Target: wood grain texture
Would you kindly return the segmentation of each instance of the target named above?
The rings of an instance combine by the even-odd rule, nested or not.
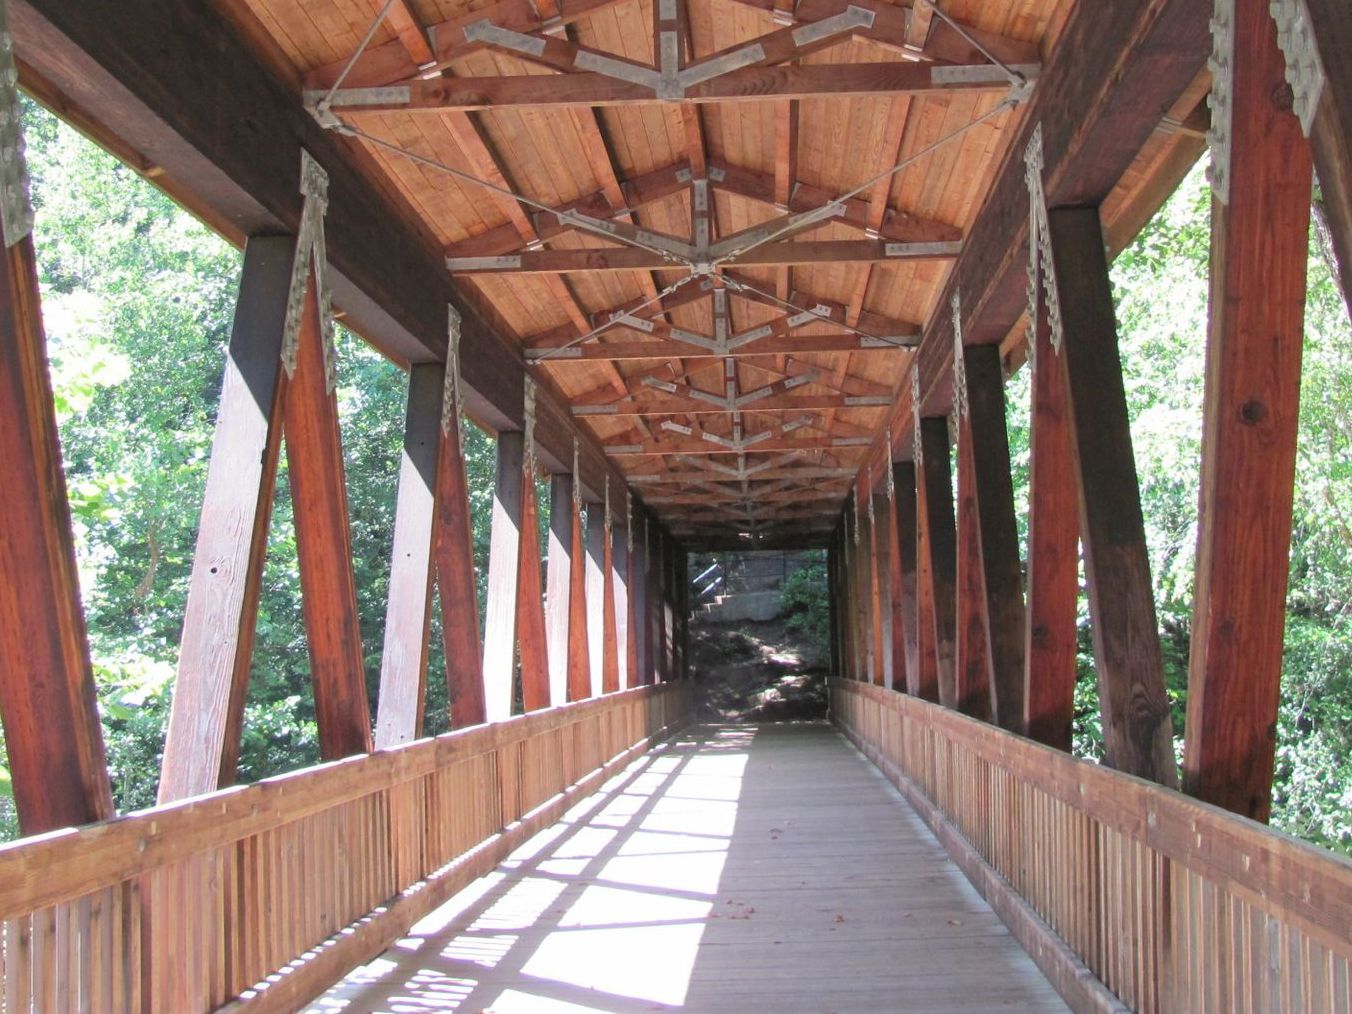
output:
[[[451,727],[457,729],[486,722],[486,700],[473,537],[473,522],[468,495],[466,468],[458,422],[452,419],[452,425],[442,430],[439,445],[435,532],[436,577],[440,605]]]
[[[592,695],[590,652],[588,623],[589,619],[588,594],[586,579],[587,562],[582,519],[582,506],[580,502],[571,502],[568,508],[570,549],[569,554],[569,621],[567,655],[567,697],[569,701],[583,700]]]
[[[590,503],[587,512],[586,537],[586,588],[590,694],[595,697],[604,693],[605,635],[605,551],[604,509],[602,504]]]
[[[602,554],[602,693],[614,693],[620,689],[619,666],[619,650],[616,607],[616,568],[614,550],[614,530],[603,523],[601,535],[603,541]]]
[[[415,366],[410,370],[403,447],[400,464],[384,645],[382,653],[375,741],[380,748],[420,738],[425,708],[433,581],[438,475],[444,371],[440,364]]]
[[[1174,787],[1177,783],[1171,708],[1164,686],[1158,631],[1107,264],[1097,209],[1054,209],[1050,213],[1050,240],[1066,335],[1059,360],[1068,394],[1079,495],[1080,524],[1108,763],[1118,769]]]
[[[955,667],[957,574],[957,543],[948,424],[947,418],[922,418],[921,423],[921,460],[918,466],[919,495],[923,499],[925,538],[920,547],[926,557],[922,565],[921,578],[928,578],[925,596],[932,618],[932,655],[935,661],[937,698],[945,707],[958,707],[958,690]]]
[[[496,461],[496,476],[490,540],[489,568],[484,633],[483,674],[485,697],[485,719],[490,722],[502,721],[511,715],[517,659],[517,595],[520,551],[522,543],[523,463],[524,439],[518,430],[498,434]]]
[[[991,710],[996,723],[1016,733],[1022,733],[1026,691],[1024,653],[1025,610],[1019,540],[1014,511],[1011,462],[1006,421],[1003,368],[998,346],[969,346],[964,351],[969,403],[971,440],[970,453],[976,497],[988,645]]]
[[[921,679],[921,634],[923,625],[920,611],[918,571],[918,542],[919,538],[916,493],[916,469],[913,461],[900,461],[893,464],[893,479],[895,491],[894,519],[895,529],[894,542],[897,560],[897,583],[895,587],[894,637],[898,639],[900,651],[897,672],[904,675],[904,681],[894,680],[894,688],[915,695],[919,694]]]
[[[1312,141],[1323,209],[1328,222],[1337,265],[1337,273],[1345,300],[1352,296],[1352,19],[1346,6],[1334,0],[1306,0],[1306,9],[1310,18],[1325,77],[1325,82],[1315,120]]]
[[[893,644],[891,573],[891,541],[894,530],[890,517],[890,506],[885,494],[873,493],[873,517],[870,525],[871,549],[871,586],[870,590],[875,666],[874,683],[892,689],[894,674]]]
[[[187,598],[182,640],[161,774],[159,801],[168,802],[210,791],[233,782],[254,636],[266,539],[283,431],[281,345],[295,240],[286,236],[250,239],[246,251],[219,404],[212,453]]]
[[[523,463],[521,479],[518,566],[516,581],[516,630],[522,705],[526,713],[551,707],[548,653],[544,611],[544,595],[536,485],[533,464],[528,461]]]
[[[549,477],[550,518],[547,540],[545,610],[551,700],[560,702],[573,699],[568,695],[571,639],[570,632],[572,611],[572,520],[574,513],[573,482],[570,473],[557,473]]]
[[[708,1011],[956,1009],[1050,1011],[1066,1008],[990,908],[974,893],[908,804],[829,726],[796,724],[702,728],[687,734],[572,811],[571,819],[500,865],[491,891],[467,892],[443,909],[437,928],[413,936],[410,948],[389,950],[384,974],[351,977],[325,999],[378,1009],[413,1001],[437,1002],[453,989],[465,1008],[524,1011],[560,1004],[633,1011],[655,1008]],[[486,954],[481,925],[498,919],[505,930]],[[582,943],[612,939],[624,957]],[[718,791],[722,805],[710,807],[711,791]]]
[[[22,833],[28,835],[109,818],[114,812],[76,566],[74,544],[48,367],[33,243],[30,235],[4,248],[0,284],[0,466],[5,476],[0,544],[0,704],[14,800]]]
[[[991,651],[989,604],[987,599],[972,421],[955,413],[957,437],[956,545],[956,635],[954,665],[958,711],[982,721],[991,721],[993,714],[993,662]]]
[[[1071,748],[1078,647],[1079,551],[1078,496],[1068,403],[1063,379],[1051,343],[1045,301],[1040,301],[1036,349],[1030,388],[1032,393],[1029,476],[1027,632],[1026,636],[1027,736],[1042,743],[1068,752]]]
[[[371,751],[372,735],[352,555],[348,508],[336,391],[328,389],[317,292],[312,275],[302,316],[295,372],[286,384],[283,416],[301,588],[321,757],[328,760]]]
[[[1269,815],[1284,640],[1299,407],[1313,157],[1285,93],[1285,63],[1267,5],[1253,0],[1236,0],[1235,15],[1236,49],[1247,55],[1234,66],[1231,94],[1233,109],[1229,205],[1213,199],[1210,304],[1198,542],[1184,762],[1184,787],[1188,793],[1261,821]]]

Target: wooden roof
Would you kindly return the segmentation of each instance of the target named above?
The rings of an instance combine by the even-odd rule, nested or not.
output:
[[[1053,49],[1074,0],[958,0],[913,8],[875,0],[525,0],[249,0],[234,15],[304,82],[308,104],[349,137],[374,186],[395,197],[443,247],[462,294],[503,334],[514,337],[646,501],[677,533],[826,531],[890,414],[914,347],[992,182],[1042,62]],[[1172,154],[1166,139],[1143,156],[1105,207],[1135,230],[1163,196],[1150,187]],[[655,56],[666,32],[677,58]]]

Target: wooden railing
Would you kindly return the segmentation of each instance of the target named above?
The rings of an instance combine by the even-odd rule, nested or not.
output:
[[[321,766],[95,825],[23,840],[0,849],[0,918],[3,922],[3,1011],[200,1011],[233,1002],[265,1009],[290,1009],[389,945],[417,919],[496,864],[506,853],[651,744],[655,738],[684,724],[691,710],[687,686],[671,684],[637,689]]]
[[[916,698],[850,680],[832,682],[831,707],[834,720],[899,786],[1074,1008],[1158,1011],[1347,1011],[1352,1008],[1352,862],[1171,790],[1061,753]]]

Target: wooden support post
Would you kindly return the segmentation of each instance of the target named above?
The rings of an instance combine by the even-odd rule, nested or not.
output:
[[[1231,69],[1228,192],[1212,195],[1211,286],[1195,601],[1192,632],[1184,774],[1186,792],[1262,822],[1269,818],[1282,661],[1298,424],[1312,170],[1312,157],[1285,87],[1285,65],[1267,0],[1234,0],[1235,58]]]
[[[867,505],[871,497],[870,491],[859,488],[854,495],[859,498],[859,540],[855,550],[856,564],[856,600],[858,604],[858,634],[861,667],[860,680],[871,683],[876,682],[877,660],[875,653],[873,587],[873,535]]]
[[[588,503],[586,537],[586,583],[587,625],[589,652],[589,682],[592,697],[604,694],[605,636],[606,561],[604,511],[602,503]]]
[[[592,695],[591,669],[588,624],[588,597],[586,583],[586,550],[583,531],[581,500],[571,498],[568,507],[570,549],[569,556],[569,609],[567,651],[567,701],[584,700]]]
[[[632,560],[627,541],[627,530],[616,528],[613,535],[616,567],[615,608],[617,631],[617,653],[619,668],[619,685],[622,690],[636,686],[635,674],[632,612],[633,608],[632,585]]]
[[[894,493],[893,516],[894,532],[893,541],[896,566],[894,581],[894,689],[915,695],[919,694],[921,661],[920,654],[920,640],[921,626],[918,600],[916,470],[913,462],[904,461],[892,464]]]
[[[159,797],[161,804],[209,792],[234,781],[278,459],[282,437],[282,342],[296,239],[280,237],[251,238],[246,245],[239,293],[228,351],[201,517],[187,597],[183,634],[162,767]]]
[[[435,550],[451,727],[457,729],[487,722],[485,688],[472,524],[465,462],[458,419],[453,416],[445,420],[441,432],[437,481]]]
[[[490,543],[489,567],[483,652],[483,680],[485,691],[485,720],[502,721],[511,716],[516,662],[518,560],[521,544],[524,437],[520,431],[504,431],[498,435],[496,454],[496,477]]]
[[[550,526],[548,536],[545,600],[550,697],[555,703],[568,700],[571,637],[570,633],[571,601],[574,500],[574,476],[556,472],[550,476]]]
[[[641,508],[632,511],[628,522],[634,527],[633,547],[630,554],[630,654],[632,661],[630,685],[644,686],[649,684],[651,671],[647,663],[647,642],[649,633],[646,621],[647,597],[646,549],[643,525],[639,524]]]
[[[894,635],[892,620],[891,567],[893,526],[888,498],[885,494],[874,493],[872,497],[873,511],[870,520],[870,533],[872,541],[871,576],[871,610],[873,622],[873,649],[875,660],[874,683],[891,689],[893,685],[894,675],[892,642]]]
[[[958,476],[957,480],[956,635],[954,669],[957,688],[957,707],[961,712],[983,721],[991,720],[992,686],[989,619],[986,599],[973,435],[970,420],[959,413],[957,427]]]
[[[936,644],[937,619],[934,608],[934,585],[928,515],[927,491],[925,487],[924,470],[918,462],[913,462],[913,472],[917,483],[915,499],[916,515],[916,606],[915,623],[918,660],[915,668],[908,671],[914,673],[914,686],[907,685],[911,694],[937,704],[940,699],[939,665]]]
[[[114,812],[79,586],[70,517],[46,354],[32,236],[4,236],[4,269],[0,274],[0,462],[4,475],[2,522],[0,526],[0,704],[13,792],[22,834],[29,835],[110,818]]]
[[[1045,303],[1040,303],[1035,351],[1031,366],[1031,420],[1028,537],[1028,604],[1025,647],[1025,677],[1027,689],[1026,727],[1029,738],[1068,752],[1072,745],[1073,698],[1077,674],[1077,615],[1079,584],[1077,493],[1069,412],[1064,384],[1053,348]]]
[[[294,372],[286,383],[284,424],[300,578],[321,758],[330,760],[371,751],[372,735],[352,555],[347,496],[334,379],[326,368],[325,338],[321,324],[317,279],[312,277],[305,299]],[[416,607],[425,611],[427,595],[423,588]]]
[[[664,654],[664,642],[662,626],[663,614],[663,554],[660,528],[650,520],[648,530],[649,623],[652,679],[656,683],[665,681]]]
[[[1049,238],[1064,330],[1060,359],[1070,405],[1084,555],[1108,764],[1118,769],[1173,787],[1177,784],[1170,703],[1164,688],[1157,625],[1104,242],[1097,208],[1051,210]]]
[[[977,503],[988,648],[991,711],[997,725],[1022,735],[1026,692],[1024,649],[1025,608],[1007,429],[1002,362],[997,345],[968,346],[964,352],[969,418],[966,425],[971,437],[970,457]]]
[[[533,462],[528,455],[523,465],[521,484],[521,516],[516,597],[516,620],[523,710],[527,712],[548,708],[551,704],[547,644],[544,613],[542,570],[536,485]]]
[[[829,616],[829,644],[832,676],[839,678],[843,676],[843,669],[840,656],[840,611],[838,574],[839,562],[839,525],[833,532],[828,546],[826,563],[828,612]]]
[[[925,537],[920,548],[926,553],[920,571],[922,578],[929,578],[924,595],[933,619],[933,651],[939,703],[954,709],[959,704],[955,668],[957,572],[957,547],[948,427],[947,418],[921,418],[921,460],[918,464],[918,479],[923,507]]]
[[[384,749],[422,736],[426,694],[427,661],[430,642],[431,594],[434,570],[433,547],[435,536],[437,475],[445,369],[438,363],[410,367],[404,441],[399,474],[389,589],[379,691],[375,743]]]
[[[602,532],[602,642],[603,646],[602,667],[602,693],[615,693],[620,689],[619,674],[619,653],[615,591],[616,577],[614,550],[614,532],[609,519],[605,519]]]

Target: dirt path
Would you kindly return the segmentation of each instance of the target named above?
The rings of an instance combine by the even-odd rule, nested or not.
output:
[[[782,620],[762,623],[742,622],[731,624],[691,623],[691,672],[696,685],[700,719],[707,721],[775,722],[824,719],[827,705],[826,686],[827,667],[823,647],[805,642],[802,637],[787,629]]]

